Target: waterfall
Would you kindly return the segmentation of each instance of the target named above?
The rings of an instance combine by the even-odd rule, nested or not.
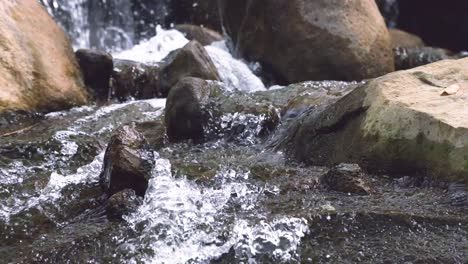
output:
[[[72,40],[74,48],[93,48],[111,51],[116,51],[125,50],[130,48],[141,40],[154,36],[157,24],[161,24],[166,25],[165,20],[169,13],[169,0],[151,0],[147,1],[143,0],[115,0],[111,1],[103,0],[40,0],[47,10],[68,34]]]

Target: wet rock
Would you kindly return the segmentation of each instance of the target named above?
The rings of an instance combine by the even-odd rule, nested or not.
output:
[[[131,189],[125,189],[111,196],[107,202],[106,208],[106,212],[109,219],[122,220],[122,217],[137,210],[137,209],[142,203],[142,199],[136,195],[135,191]]]
[[[205,129],[207,128],[210,117],[208,110],[208,106],[210,94],[210,88],[207,82],[201,79],[190,77],[185,77],[178,82],[171,90],[167,99],[165,113],[165,121],[168,137],[171,142],[176,142],[190,139],[198,142],[204,139]]]
[[[374,80],[356,89],[332,105],[318,112],[310,112],[295,121],[295,127],[290,130],[288,139],[284,145],[291,155],[309,164],[324,165],[331,165],[344,162],[357,163],[369,172],[384,172],[408,175],[426,175],[436,180],[468,182],[468,160],[466,154],[468,150],[468,124],[464,117],[467,110],[465,91],[449,96],[440,96],[441,92],[450,85],[457,84],[461,86],[462,91],[467,90],[468,68],[468,58],[457,60],[446,60],[409,70],[392,73]]]
[[[158,90],[157,95],[160,97],[167,97],[171,88],[180,80],[185,77],[194,77],[206,80],[220,80],[219,74],[211,59],[202,45],[196,41],[190,41],[187,45],[180,49],[175,51],[168,55],[160,69],[158,80]]]
[[[107,194],[112,195],[125,189],[131,189],[135,191],[137,195],[142,196],[145,194],[154,164],[154,154],[147,143],[146,139],[137,131],[133,128],[129,126],[121,126],[113,135],[107,148],[105,153],[103,170],[100,176],[101,185]]]
[[[395,66],[396,70],[404,70],[413,68],[421,66],[442,60],[451,58],[448,51],[443,49],[436,48],[430,47],[416,47],[412,48],[394,48]]]
[[[136,62],[124,60],[116,60],[117,64],[112,75],[112,88],[113,94],[119,101],[125,101],[131,98],[138,99],[148,99],[156,97],[157,91],[157,84],[159,72],[159,65],[148,65]]]
[[[80,64],[81,71],[83,75],[85,84],[91,92],[99,100],[108,100],[110,96],[110,80],[113,70],[113,59],[111,54],[102,51],[86,49],[78,49],[75,53],[79,66]]]
[[[215,31],[208,28],[195,25],[185,24],[180,24],[182,25],[177,25],[173,28],[183,33],[187,39],[191,40],[195,40],[199,42],[200,44],[204,46],[209,45],[214,42],[224,40],[224,37],[219,33]]]
[[[425,46],[424,42],[423,41],[420,37],[402,30],[396,29],[389,29],[389,31],[392,41],[392,47],[395,48],[416,48]]]
[[[320,178],[320,184],[324,187],[330,190],[346,193],[358,194],[367,195],[371,193],[371,186],[367,183],[363,177],[363,173],[359,165],[355,164],[349,164],[343,163],[336,166],[331,169],[325,174]]]
[[[85,88],[68,38],[55,22],[47,13],[37,0],[24,0],[22,1],[1,1],[0,6],[0,40],[1,44],[0,53],[0,112],[8,110],[20,110],[46,112],[66,109],[75,106],[84,104],[88,102],[88,94]]]
[[[324,0],[316,1],[292,0],[250,1],[246,0],[234,1],[223,0],[221,8],[225,27],[234,44],[235,51],[252,61],[258,61],[267,66],[288,83],[293,83],[308,80],[360,80],[379,76],[394,70],[390,36],[383,19],[374,1],[359,1],[349,2]]]

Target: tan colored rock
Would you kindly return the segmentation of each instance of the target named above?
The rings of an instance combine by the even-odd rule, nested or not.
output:
[[[294,134],[289,142],[291,153],[298,158],[311,164],[328,165],[344,162],[357,162],[366,169],[379,172],[418,174],[443,180],[468,182],[468,58],[457,60],[446,60],[405,71],[396,72],[376,79],[358,88],[322,112],[311,114],[299,121]],[[455,84],[460,87],[457,93],[449,96],[439,96],[443,90]]]
[[[389,29],[389,31],[392,41],[392,47],[395,48],[414,48],[426,46],[422,39],[418,36],[399,29]]]
[[[6,110],[51,111],[58,110],[86,103],[88,97],[79,72],[69,40],[64,33],[36,0],[5,0],[0,3],[0,113]]]
[[[386,26],[374,0],[354,0],[350,1],[336,0],[316,0],[312,1],[302,0],[224,0],[221,7],[224,25],[233,42],[237,52],[253,61],[260,61],[287,82],[292,83],[310,80],[360,80],[380,76],[394,70],[393,56],[390,37]]]

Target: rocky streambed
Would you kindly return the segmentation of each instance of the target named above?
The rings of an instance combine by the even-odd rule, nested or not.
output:
[[[461,48],[465,40],[444,42],[441,33],[424,31],[425,15],[415,24],[406,24],[414,6],[397,1],[281,1],[228,1],[216,0],[152,1],[20,0],[0,3],[0,253],[1,263],[466,263],[468,259],[468,122],[468,60]],[[421,13],[430,14],[437,3],[428,0]],[[71,42],[46,11],[68,32]],[[420,36],[387,27],[399,26]],[[425,45],[441,45],[454,51]],[[457,12],[452,19],[461,19]]]
[[[288,159],[284,152],[273,147],[283,128],[303,112],[301,101],[334,101],[362,83],[308,82],[279,90],[249,94],[236,92],[228,95],[269,104],[273,107],[290,104],[276,133],[261,134],[262,117],[253,118],[247,114],[224,114],[224,133],[202,144],[170,143],[164,134],[163,120],[165,100],[157,99],[129,102],[101,107],[87,106],[40,116],[18,118],[13,125],[1,130],[1,241],[1,257],[11,263],[156,262],[176,263],[187,262],[239,263],[247,261],[268,262],[272,261],[313,263],[320,262],[438,262],[461,263],[466,260],[468,227],[463,203],[464,187],[453,184],[445,188],[428,183],[424,177],[375,175],[365,174],[356,167],[332,169],[331,179],[325,180],[331,168],[307,166]],[[101,187],[99,176],[103,168],[105,148],[114,130],[125,123],[143,135],[154,153],[154,164],[144,198],[136,198],[138,206],[126,212],[121,221],[111,216],[108,197]],[[336,186],[350,175],[360,178],[358,182],[350,181],[341,190]],[[354,192],[355,184],[365,186],[366,193]],[[120,209],[133,201],[126,198]]]

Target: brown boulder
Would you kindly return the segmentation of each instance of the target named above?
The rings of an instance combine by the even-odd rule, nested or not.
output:
[[[180,24],[182,25],[177,25],[173,28],[183,33],[188,40],[194,40],[198,41],[201,45],[205,46],[217,41],[222,41],[224,38],[221,34],[215,31],[208,28],[195,25],[187,24]]]
[[[0,112],[10,109],[16,110],[39,111],[52,111],[64,109],[74,106],[85,104],[88,100],[88,95],[83,86],[83,82],[68,38],[37,0],[19,0],[17,1],[1,1],[0,7]]]
[[[168,55],[160,69],[158,81],[158,96],[163,97],[167,97],[171,88],[184,77],[194,77],[206,80],[221,80],[218,72],[210,57],[202,45],[196,41],[191,41],[182,48],[172,52]]]
[[[399,29],[389,29],[389,32],[391,37],[392,43],[392,47],[395,48],[414,48],[421,47],[425,46],[425,45],[422,39],[418,36]]]
[[[242,0],[234,1],[224,0],[221,7],[225,26],[228,33],[232,39],[238,53],[245,56],[250,60],[261,62],[270,68],[288,82],[298,82],[306,80],[321,80],[325,79],[344,80],[359,80],[376,77],[385,74],[394,70],[391,42],[387,28],[374,0],[353,1],[331,0],[317,0],[313,1],[299,0]]]
[[[135,191],[137,195],[142,196],[145,194],[154,164],[154,154],[143,135],[130,126],[122,126],[114,133],[106,150],[104,161],[103,170],[100,176],[101,185],[107,194],[112,195],[126,189],[131,189]]]

